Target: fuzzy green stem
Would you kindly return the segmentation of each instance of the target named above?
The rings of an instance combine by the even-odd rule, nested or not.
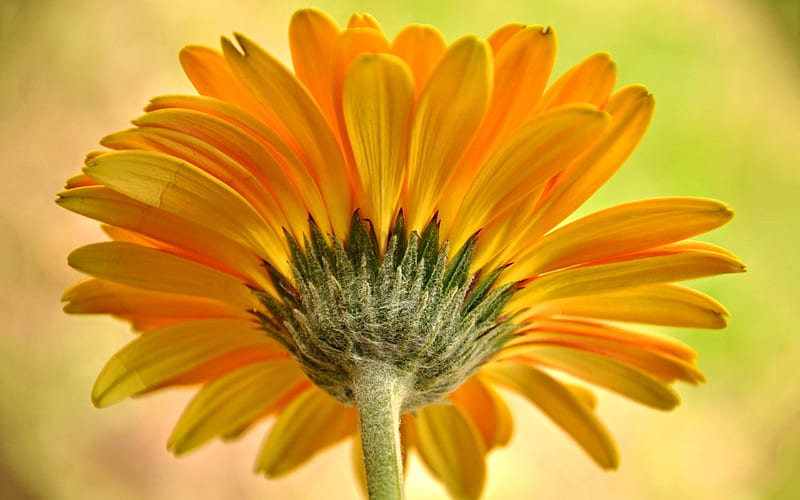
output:
[[[380,362],[368,362],[360,366],[353,382],[355,401],[359,411],[360,431],[370,500],[400,500],[404,499],[403,488],[402,453],[399,434],[400,413],[408,388],[408,377],[396,368]]]

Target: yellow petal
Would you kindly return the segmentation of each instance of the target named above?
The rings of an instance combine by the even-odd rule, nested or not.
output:
[[[278,417],[257,458],[256,471],[273,478],[285,475],[304,463],[317,453],[351,435],[357,427],[357,414],[354,408],[346,407],[321,390],[313,386],[293,401]]]
[[[286,359],[276,359],[251,364],[233,371],[205,385],[191,401],[181,416],[168,442],[168,448],[176,454],[180,455],[198,447],[216,437],[225,435],[234,430],[248,425],[269,411],[270,407],[279,402],[306,379],[294,360]]]
[[[348,232],[351,214],[350,177],[344,162],[336,139],[321,111],[307,91],[289,70],[273,57],[256,44],[240,34],[236,34],[236,39],[241,49],[241,53],[228,38],[223,38],[222,43],[224,55],[235,73],[281,125],[288,135],[300,145],[310,168],[320,187],[329,207],[336,207],[331,213],[336,234],[341,236]]]
[[[295,233],[301,233],[307,226],[308,209],[293,180],[268,150],[250,133],[226,120],[192,110],[168,109],[149,113],[132,122],[142,128],[127,133],[140,135],[159,151],[181,159],[204,170],[231,187],[244,197],[268,222],[277,225],[278,231],[283,226]],[[103,141],[107,145],[112,136]]]
[[[601,355],[616,360],[654,376],[664,383],[671,383],[678,379],[694,385],[705,381],[705,377],[692,363],[657,352],[653,352],[641,347],[611,340],[584,335],[580,332],[575,333],[544,330],[538,327],[534,330],[519,336],[511,346],[507,345],[504,349],[510,355],[518,354],[525,355],[529,350],[535,354],[538,348],[543,345],[551,345],[579,349]]]
[[[414,79],[415,95],[419,95],[447,49],[446,41],[441,33],[434,26],[412,24],[406,26],[399,31],[392,42],[392,52],[406,61],[411,70]]]
[[[98,183],[84,174],[83,173],[72,176],[68,179],[65,184],[65,189],[69,189],[81,187],[94,186],[98,185]]]
[[[503,214],[504,223],[518,225],[519,221],[502,212],[541,187],[568,162],[596,141],[608,125],[608,115],[589,105],[576,104],[562,107],[545,114],[516,131],[492,156],[483,166],[463,198],[457,218],[459,222],[451,233],[451,244],[458,249],[474,232],[484,227],[486,223],[498,214]],[[494,242],[483,236],[482,245],[489,246]]]
[[[229,187],[198,168],[178,159],[162,154],[143,151],[118,151],[98,158],[89,163],[84,170],[86,174],[105,185],[141,202],[192,221],[202,226],[213,228],[222,234],[242,244],[264,259],[281,260],[278,256],[285,252],[283,234],[277,235],[243,198]]]
[[[270,117],[266,114],[256,98],[246,88],[236,76],[222,54],[217,50],[205,46],[191,45],[182,49],[179,55],[180,62],[185,73],[200,94],[231,103],[258,116],[262,119],[269,121]]]
[[[508,274],[508,279],[513,280],[579,264],[603,259],[682,240],[714,229],[728,222],[733,217],[733,211],[721,202],[709,199],[684,197],[652,199],[623,204],[586,216],[548,234],[526,250],[523,257],[515,259],[515,264]]]
[[[704,252],[680,252],[649,256],[636,256],[624,261],[578,267],[552,272],[536,278],[527,284],[512,300],[513,304],[531,303],[567,297],[593,295],[651,284],[677,282],[728,273],[744,272],[745,268],[738,260],[729,256]]]
[[[472,421],[482,438],[485,447],[488,451],[497,446],[501,446],[507,443],[513,430],[513,422],[508,409],[504,402],[477,376],[472,376],[447,397],[463,411],[464,415]]]
[[[348,21],[347,28],[367,28],[382,32],[382,30],[376,19],[372,15],[368,14],[353,13]]]
[[[219,100],[202,96],[184,95],[165,95],[154,98],[144,110],[149,112],[174,108],[198,111],[229,122],[254,136],[269,152],[282,167],[293,181],[315,221],[327,234],[332,231],[329,219],[329,212],[317,182],[301,158],[301,149],[291,145],[263,122],[244,110]],[[186,122],[174,121],[160,124],[180,132]]]
[[[538,407],[555,423],[565,431],[604,469],[617,469],[619,460],[618,454],[614,443],[607,430],[587,405],[567,387],[541,370],[519,363],[504,362],[486,365],[480,372],[488,378],[520,394]]]
[[[258,302],[255,296],[242,281],[220,271],[186,259],[175,256],[165,252],[126,242],[105,242],[88,245],[74,250],[68,257],[68,264],[78,270],[91,276],[138,288],[215,299],[237,306],[244,310],[251,310],[258,306]]]
[[[459,39],[450,48],[431,77],[421,95],[414,116],[410,146],[407,187],[404,196],[408,228],[412,230],[422,228],[432,216],[435,207],[445,185],[452,175],[459,160],[481,121],[491,96],[491,85],[492,63],[488,45],[478,38],[470,36]]]
[[[252,322],[235,319],[204,319],[172,325],[136,338],[111,358],[99,375],[92,392],[92,402],[99,407],[105,407],[160,384],[214,359],[244,348],[261,346],[269,350],[279,349],[274,341],[270,338]]]
[[[680,400],[676,392],[663,382],[639,369],[633,367],[600,354],[558,346],[540,345],[530,347],[526,352],[524,357],[540,364],[559,370],[615,392],[642,404],[661,410],[670,410],[679,404]]]
[[[535,215],[532,226],[525,235],[522,241],[531,241],[546,232],[560,222],[575,210],[612,176],[631,154],[643,136],[650,122],[654,107],[654,99],[647,89],[639,85],[631,85],[616,92],[611,98],[605,110],[612,115],[612,122],[604,137],[590,150],[566,169],[547,193]]]
[[[243,320],[250,319],[249,313],[222,302],[204,298],[140,289],[104,280],[90,279],[76,284],[63,293],[62,300],[67,303],[64,308],[65,312],[77,314],[113,314],[119,316],[141,315],[155,317],[237,317]]]
[[[718,329],[726,327],[726,318],[729,314],[723,306],[707,295],[684,287],[668,284],[656,284],[585,297],[571,297],[537,304],[530,312],[537,316],[552,316],[556,315],[594,318],[607,320],[681,327]]]
[[[367,197],[363,204],[365,215],[372,220],[379,242],[385,244],[398,207],[408,146],[409,124],[414,99],[412,78],[409,69],[401,59],[388,55],[362,55],[351,64],[345,84],[343,99],[345,121],[360,179]]]
[[[525,29],[526,25],[519,23],[510,23],[500,27],[487,37],[487,41],[490,45],[494,55],[496,55],[505,44],[519,32]]]
[[[263,261],[248,249],[208,227],[204,227],[132,199],[103,186],[91,186],[60,192],[57,203],[64,208],[99,221],[126,229],[189,251],[194,258],[200,262],[241,277],[250,284],[265,290],[272,290],[272,284],[264,272]]]
[[[539,99],[549,77],[555,59],[556,37],[554,30],[539,26],[529,26],[517,32],[495,55],[493,91],[491,101],[480,127],[465,153],[459,166],[459,175],[454,177],[455,188],[462,192],[459,188],[459,179],[469,179],[468,172],[474,171],[498,145],[507,139],[510,133],[526,120],[531,110]]]
[[[571,68],[554,82],[547,90],[534,108],[534,114],[541,112],[554,107],[569,103],[578,102],[589,103],[599,106],[605,105],[616,81],[616,64],[607,53],[601,52],[593,54],[580,63]]]
[[[378,30],[366,27],[348,27],[336,39],[333,49],[333,85],[332,92],[337,124],[336,128],[345,156],[349,170],[354,178],[353,189],[356,200],[361,200],[365,198],[362,186],[358,181],[356,168],[344,115],[343,95],[346,76],[352,62],[361,55],[386,53],[390,51],[390,45],[384,34]],[[357,203],[354,208],[360,208]]]
[[[529,318],[522,321],[530,323],[526,331],[541,330],[568,332],[610,340],[620,343],[624,343],[654,352],[660,353],[692,363],[697,357],[697,353],[681,341],[667,335],[654,332],[642,333],[604,322],[578,318]],[[524,342],[524,336],[520,335],[511,340],[507,345],[513,345],[519,340]]]
[[[472,423],[457,406],[433,405],[418,410],[418,416],[414,421],[414,438],[421,458],[432,474],[444,483],[448,492],[452,497],[462,499],[479,499],[485,480],[485,449],[480,435]]]
[[[289,30],[289,37],[293,64],[295,72],[298,78],[305,86],[316,101],[332,127],[336,126],[335,110],[332,97],[332,55],[334,42],[339,33],[339,28],[334,20],[320,10],[312,8],[304,8],[295,12],[291,19]]]

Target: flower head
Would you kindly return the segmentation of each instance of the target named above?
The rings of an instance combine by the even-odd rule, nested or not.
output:
[[[555,55],[555,32],[542,26],[505,25],[484,40],[469,35],[448,44],[435,28],[410,24],[390,41],[372,17],[354,15],[343,30],[321,11],[306,9],[296,12],[289,27],[294,73],[242,34],[222,41],[222,51],[192,45],[181,51],[181,64],[200,95],[167,95],[154,98],[132,128],[104,137],[105,149],[88,155],[83,173],[70,179],[57,202],[67,209],[102,222],[111,241],[85,246],[70,254],[69,264],[92,277],[64,293],[67,313],[107,313],[128,320],[141,335],[112,357],[98,378],[91,397],[98,407],[169,386],[200,385],[200,390],[179,419],[168,446],[182,454],[213,439],[238,437],[260,419],[276,418],[257,460],[257,469],[270,477],[286,474],[326,447],[358,435],[359,410],[363,433],[368,384],[386,375],[395,385],[389,403],[401,414],[402,448],[415,451],[454,497],[478,498],[484,481],[486,453],[510,441],[513,417],[494,387],[509,389],[530,400],[574,438],[603,469],[618,466],[615,445],[595,414],[592,391],[560,380],[561,372],[660,410],[679,403],[673,382],[701,383],[693,351],[675,339],[630,330],[632,323],[722,329],[728,312],[710,297],[673,283],[745,269],[732,254],[716,246],[687,239],[725,224],[733,213],[721,202],[697,198],[663,198],[626,203],[564,224],[564,220],[610,178],[636,147],[651,120],[654,99],[644,86],[632,85],[615,90],[615,63],[604,53],[591,55],[547,86]]]

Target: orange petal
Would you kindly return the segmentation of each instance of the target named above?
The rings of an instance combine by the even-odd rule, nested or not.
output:
[[[296,398],[278,417],[257,458],[256,471],[273,478],[283,476],[287,474],[310,459],[317,453],[349,436],[355,431],[357,424],[357,414],[354,408],[345,407],[326,393],[314,386]]]
[[[302,145],[302,152],[322,191],[328,206],[338,207],[331,211],[335,233],[341,236],[348,233],[351,213],[350,177],[343,159],[338,143],[325,118],[311,96],[290,71],[260,47],[242,35],[237,34],[236,39],[243,51],[238,50],[229,39],[223,38],[223,52],[234,72],[275,118],[290,137],[294,138],[296,144]]]
[[[192,400],[182,414],[168,442],[168,448],[176,454],[183,454],[196,448],[214,438],[228,434],[232,431],[248,425],[269,411],[270,407],[278,403],[299,384],[305,380],[305,376],[295,361],[288,359],[276,359],[254,363],[232,371],[204,386]]]
[[[641,370],[599,354],[565,347],[541,345],[542,346],[531,346],[526,352],[524,357],[538,364],[559,370],[615,392],[642,404],[661,410],[670,410],[680,403],[679,395],[665,383]]]
[[[588,103],[601,106],[605,104],[616,82],[616,65],[607,53],[602,52],[593,54],[580,63],[570,69],[556,80],[547,90],[537,104],[533,112],[535,114],[560,105],[577,102]]]
[[[441,33],[433,26],[412,24],[406,26],[398,32],[392,43],[392,52],[406,61],[410,68],[414,78],[415,93],[418,97],[434,70],[447,50],[447,44]]]
[[[483,488],[486,472],[485,456],[486,452],[480,435],[472,423],[457,406],[433,405],[418,410],[418,417],[414,421],[414,431],[415,443],[423,462],[434,476],[443,482],[449,494],[454,498],[467,499],[478,499]]]
[[[328,234],[332,231],[329,216],[330,209],[325,204],[318,182],[304,163],[299,150],[294,148],[273,130],[249,113],[220,100],[201,96],[183,95],[166,95],[153,98],[145,110],[149,112],[175,108],[193,110],[227,121],[252,135],[264,146],[292,180],[317,224]],[[166,122],[162,121],[161,126],[181,131],[185,123],[173,120]]]
[[[721,274],[743,272],[746,268],[737,260],[729,256],[704,252],[680,252],[649,256],[645,255],[617,262],[570,268],[546,274],[534,279],[512,298],[512,304],[517,305],[567,297],[593,295],[651,284],[677,282]]]
[[[237,317],[243,320],[252,318],[248,312],[219,301],[210,299],[141,289],[103,280],[89,279],[70,287],[62,296],[62,301],[66,302],[65,312],[76,314],[111,314],[119,316],[142,315],[152,317],[210,317]]]
[[[515,259],[515,264],[508,274],[508,279],[513,280],[579,264],[603,259],[682,240],[714,229],[728,222],[734,214],[724,203],[709,199],[684,197],[651,199],[628,203],[609,208],[582,218],[552,232],[537,241],[525,251],[524,256]]]
[[[82,272],[95,277],[129,286],[151,290],[209,298],[232,304],[244,310],[253,310],[258,304],[256,297],[243,282],[213,268],[154,249],[127,242],[105,242],[88,245],[74,250],[68,257],[69,265]]]
[[[476,130],[488,105],[491,94],[492,63],[487,43],[475,37],[464,37],[455,42],[445,55],[420,96],[413,122],[409,158],[407,187],[403,196],[409,230],[421,229],[432,216],[434,209],[445,185],[453,173],[457,163]]]
[[[202,226],[211,228],[249,248],[261,258],[273,260],[285,252],[283,234],[277,234],[241,196],[226,185],[198,168],[179,159],[158,153],[142,151],[120,151],[107,154],[92,161],[85,167],[84,172],[99,182],[138,201],[192,221]]]
[[[484,227],[487,222],[536,190],[542,188],[549,178],[563,168],[564,164],[577,156],[598,139],[608,125],[608,115],[591,106],[578,104],[559,108],[541,116],[517,130],[491,157],[483,166],[461,200],[461,207],[455,220],[465,221],[455,226],[450,238],[454,248],[458,248],[476,231]],[[519,225],[519,220],[504,214],[504,224]],[[481,242],[484,248],[492,247],[494,242],[488,236],[483,236]],[[505,242],[498,242],[493,245],[503,249]]]
[[[654,99],[647,89],[639,85],[631,85],[616,92],[611,98],[605,110],[612,115],[612,122],[604,137],[590,150],[567,168],[545,194],[532,222],[532,227],[525,234],[524,241],[531,241],[549,230],[573,212],[610,178],[631,154],[643,136],[650,122],[654,107]]]
[[[529,26],[517,32],[495,55],[493,92],[489,107],[478,130],[461,159],[458,169],[458,175],[454,176],[448,188],[448,198],[442,201],[442,220],[448,220],[448,199],[452,202],[458,201],[469,185],[477,170],[495,149],[506,141],[510,134],[525,121],[538,100],[551,72],[555,57],[556,39],[554,31],[540,26]]]
[[[321,10],[310,8],[305,8],[297,11],[292,16],[289,29],[289,37],[293,64],[296,75],[315,99],[331,127],[336,127],[336,120],[332,92],[333,61],[332,56],[334,42],[339,33],[339,28],[334,20]]]
[[[509,440],[513,430],[513,421],[507,407],[500,397],[495,394],[490,387],[483,383],[479,377],[473,376],[466,381],[455,391],[447,397],[454,402],[473,423],[483,439],[484,446],[488,451],[497,446],[505,445]]]
[[[204,319],[169,326],[137,338],[113,356],[99,375],[92,392],[92,402],[99,407],[108,406],[128,397],[159,385],[168,380],[214,359],[244,348],[262,346],[268,349],[280,350],[276,343],[252,322],[235,319]]]
[[[615,444],[605,428],[588,406],[567,387],[541,370],[524,364],[507,362],[487,364],[480,372],[488,378],[522,395],[538,407],[555,423],[565,431],[604,469],[614,469],[618,467],[619,460]]]
[[[407,65],[397,57],[388,55],[362,55],[351,64],[345,84],[343,99],[344,115],[356,165],[366,198],[360,205],[365,209],[364,216],[370,218],[381,245],[386,243],[390,229],[397,212],[407,154],[409,131],[409,123],[413,105],[413,81]]]
[[[680,327],[719,329],[726,327],[726,317],[730,315],[723,306],[709,296],[691,289],[671,284],[655,284],[608,293],[583,297],[570,297],[537,304],[529,312],[535,316],[569,316],[594,318],[607,320]]]
[[[507,345],[504,349],[510,357],[516,354],[525,355],[529,350],[535,354],[539,346],[548,345],[567,347],[595,353],[621,362],[654,376],[665,383],[672,383],[677,380],[681,380],[691,384],[697,385],[705,380],[704,376],[692,363],[657,352],[653,352],[641,347],[606,339],[572,333],[567,333],[538,328],[516,338],[513,345]]]
[[[59,193],[57,204],[69,210],[105,223],[129,230],[184,250],[181,255],[239,277],[244,281],[263,290],[272,290],[272,284],[264,272],[263,261],[247,248],[209,228],[204,227],[137,201],[102,186],[92,186],[73,189]]]

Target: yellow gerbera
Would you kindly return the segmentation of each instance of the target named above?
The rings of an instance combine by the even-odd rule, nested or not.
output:
[[[745,269],[724,248],[686,239],[726,224],[733,214],[722,202],[699,198],[663,198],[627,203],[560,225],[616,171],[641,140],[653,113],[653,98],[644,86],[630,85],[614,91],[616,66],[604,52],[588,56],[545,89],[555,57],[556,37],[552,29],[509,23],[484,40],[468,35],[448,45],[434,27],[409,24],[390,41],[371,16],[353,15],[344,30],[318,9],[296,12],[289,27],[294,73],[246,37],[222,38],[222,52],[194,45],[181,51],[181,64],[200,95],[166,95],[153,99],[133,128],[106,136],[101,143],[109,149],[88,154],[83,172],[69,180],[57,203],[70,210],[102,222],[111,241],[81,247],[69,255],[70,265],[92,277],[64,293],[67,313],[108,313],[129,321],[140,335],[110,359],[96,383],[91,397],[98,407],[169,386],[202,386],[177,423],[168,447],[180,455],[216,438],[236,438],[261,419],[276,418],[257,460],[257,470],[273,478],[288,473],[331,444],[363,436],[355,458],[365,463],[372,498],[400,498],[401,457],[412,448],[453,497],[478,498],[484,482],[486,454],[512,437],[512,416],[494,387],[510,389],[530,400],[577,441],[602,468],[613,469],[619,463],[615,446],[594,412],[595,400],[590,390],[558,380],[559,371],[658,409],[672,409],[680,401],[671,386],[674,381],[702,382],[692,349],[670,338],[628,330],[627,323],[706,328],[724,328],[727,311],[711,297],[672,283]]]

